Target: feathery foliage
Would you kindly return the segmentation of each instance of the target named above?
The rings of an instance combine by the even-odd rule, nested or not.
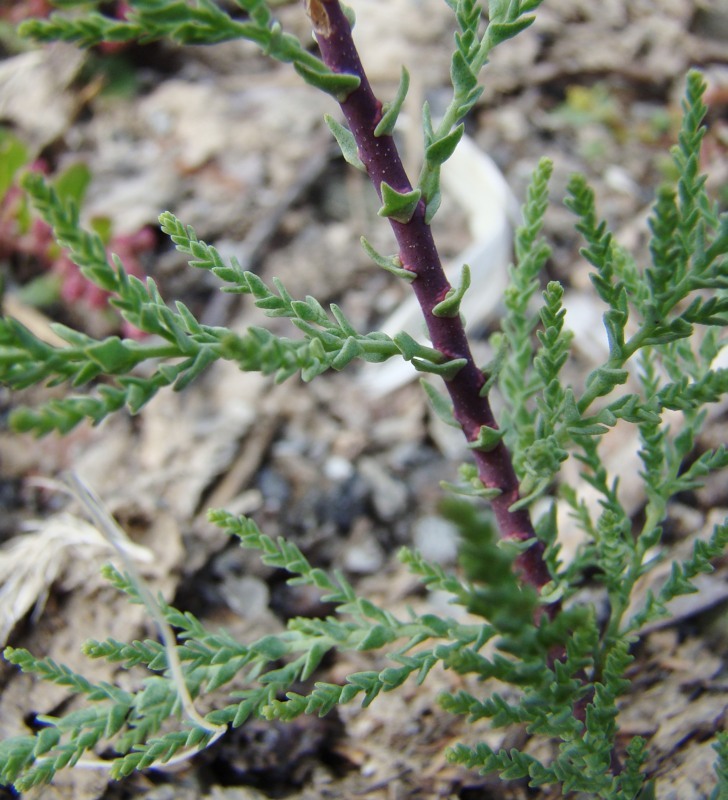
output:
[[[14,390],[48,382],[86,391],[12,414],[11,424],[20,431],[65,433],[86,418],[96,422],[124,407],[134,414],[162,388],[183,389],[218,358],[284,381],[298,372],[307,381],[328,370],[400,356],[443,379],[446,394],[423,383],[436,414],[465,432],[474,460],[460,468],[461,479],[442,508],[461,530],[461,569],[450,572],[405,548],[399,558],[427,589],[444,592],[471,617],[413,613],[402,619],[358,594],[344,576],[312,565],[294,542],[266,537],[253,521],[215,510],[210,519],[269,565],[288,571],[290,583],[314,587],[335,610],[325,619],[292,618],[284,632],[244,644],[165,604],[155,610],[177,634],[174,652],[158,641],[88,641],[85,654],[148,673],[135,690],[90,681],[52,660],[9,647],[4,657],[24,671],[64,687],[85,701],[79,711],[40,718],[40,731],[0,742],[0,781],[22,791],[50,782],[62,768],[99,761],[94,752],[102,745],[113,777],[184,758],[252,717],[288,720],[354,701],[367,705],[410,680],[421,684],[435,667],[479,680],[439,699],[443,709],[473,722],[486,718],[494,728],[518,725],[551,746],[550,756],[459,743],[448,752],[449,760],[480,772],[607,800],[632,800],[652,796],[648,741],[619,733],[619,703],[630,691],[631,648],[644,626],[666,616],[670,600],[696,590],[694,582],[728,546],[728,522],[718,523],[687,559],[673,563],[670,578],[635,609],[636,583],[663,559],[662,532],[671,499],[728,466],[727,448],[695,451],[708,406],[728,393],[728,370],[717,366],[728,319],[728,216],[711,204],[699,166],[706,85],[698,72],[689,73],[682,126],[673,155],[678,180],[658,190],[650,223],[649,261],[644,265],[618,245],[596,208],[594,194],[582,176],[570,180],[566,205],[574,215],[595,292],[602,304],[609,351],[604,362],[574,385],[564,375],[573,347],[561,283],[540,284],[551,251],[542,234],[552,167],[547,158],[539,162],[526,197],[500,332],[491,338],[496,357],[484,371],[473,363],[460,321],[459,304],[471,281],[467,267],[456,289],[446,282],[429,247],[429,224],[440,203],[439,170],[463,138],[463,119],[481,96],[480,74],[493,48],[527,28],[541,0],[490,0],[486,12],[473,0],[448,0],[457,30],[451,64],[452,99],[438,124],[423,107],[424,160],[415,186],[374,185],[401,247],[400,255],[383,256],[361,240],[372,262],[413,285],[435,340],[454,347],[423,346],[405,333],[358,332],[336,304],[327,310],[312,296],[295,300],[279,280],[270,285],[223,257],[168,211],[160,216],[161,228],[194,268],[212,272],[226,292],[247,294],[267,316],[289,318],[299,336],[288,339],[256,326],[241,334],[201,324],[184,304],[167,305],[153,281],[130,277],[118,259],[109,259],[100,237],[81,228],[78,209],[38,175],[25,176],[22,188],[87,279],[112,295],[111,302],[125,319],[150,336],[141,342],[113,337],[100,341],[63,326],[54,326],[66,346],[46,345],[13,319],[0,319],[0,383]],[[186,44],[210,44],[236,38],[251,40],[272,58],[292,64],[306,82],[334,97],[348,117],[367,118],[363,128],[326,119],[348,163],[372,175],[400,167],[392,132],[410,82],[405,68],[396,97],[379,112],[354,58],[350,14],[335,0],[308,0],[306,6],[321,47],[321,59],[280,28],[266,0],[237,0],[242,20],[211,0],[131,0],[125,20],[107,17],[100,2],[57,0],[62,12],[24,24],[23,33],[41,41],[67,40],[84,45],[168,38]],[[605,440],[618,423],[635,428],[646,502],[637,524],[621,500],[619,482],[604,466]],[[378,651],[388,666],[350,674],[341,685],[318,681],[304,690],[329,652]],[[585,541],[569,563],[560,560],[557,506],[568,508]],[[562,465],[572,458],[600,501],[593,508],[562,476]],[[149,604],[135,577],[107,569],[107,578],[133,602]],[[575,595],[588,582],[600,584],[607,600],[606,620]],[[726,736],[716,741],[716,799],[728,793]],[[213,708],[205,718],[185,713],[182,694]],[[487,401],[490,392],[502,394],[505,410],[497,427]],[[417,241],[427,252],[403,263],[404,241]],[[491,501],[493,513],[471,501]],[[181,666],[182,693],[172,655]]]

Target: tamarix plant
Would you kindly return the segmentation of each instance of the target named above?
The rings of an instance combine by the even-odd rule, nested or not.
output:
[[[445,277],[430,225],[440,203],[440,168],[459,145],[466,116],[481,96],[480,76],[493,49],[528,27],[541,0],[490,0],[485,11],[475,0],[447,0],[456,30],[451,65],[452,98],[440,120],[423,107],[424,159],[416,181],[406,175],[392,132],[409,86],[406,69],[394,101],[383,103],[374,96],[352,37],[353,15],[339,0],[305,0],[319,52],[315,56],[294,36],[282,30],[266,0],[238,0],[235,16],[211,0],[131,0],[123,20],[91,10],[88,0],[58,0],[65,12],[23,24],[21,33],[41,41],[64,40],[86,45],[167,38],[186,44],[211,44],[237,38],[253,41],[271,58],[291,63],[302,79],[339,105],[344,121],[326,118],[347,162],[369,176],[399,247],[396,255],[382,255],[362,238],[371,260],[411,286],[421,307],[431,343],[423,346],[410,336],[358,331],[337,305],[325,308],[312,296],[296,300],[277,279],[270,285],[222,255],[169,212],[160,217],[162,229],[196,269],[211,271],[227,292],[246,294],[270,317],[287,317],[302,336],[285,339],[257,326],[242,334],[202,324],[181,302],[169,307],[154,284],[128,275],[119,259],[110,262],[100,237],[81,228],[78,211],[36,172],[26,175],[22,185],[55,237],[89,281],[106,291],[126,321],[149,336],[142,340],[96,339],[55,325],[66,346],[50,347],[10,318],[0,322],[0,376],[14,390],[45,382],[95,388],[11,414],[16,431],[64,434],[85,419],[95,422],[124,407],[134,414],[165,386],[181,390],[219,358],[283,381],[299,373],[304,381],[359,360],[377,362],[399,357],[442,379],[442,390],[424,384],[435,413],[461,430],[473,455],[452,490],[492,509],[493,526],[475,505],[454,504],[462,534],[462,569],[451,573],[404,548],[400,558],[425,587],[444,591],[471,615],[415,614],[403,619],[358,594],[344,576],[313,566],[294,543],[270,539],[251,520],[212,510],[209,518],[271,565],[289,571],[291,583],[316,587],[336,612],[325,618],[292,618],[285,632],[245,644],[151,598],[128,559],[125,574],[108,568],[107,578],[157,619],[161,642],[89,641],[86,653],[130,668],[144,665],[151,674],[136,691],[90,681],[51,660],[9,647],[4,656],[21,669],[70,688],[87,700],[85,707],[61,717],[42,717],[40,732],[0,743],[0,776],[21,791],[53,780],[58,769],[102,760],[116,778],[196,752],[252,717],[287,720],[357,701],[367,705],[411,679],[420,685],[435,668],[499,682],[499,689],[441,695],[443,709],[472,721],[488,719],[493,727],[519,726],[551,747],[494,751],[486,742],[449,749],[450,761],[565,796],[577,795],[624,800],[654,796],[647,740],[620,732],[619,702],[630,693],[631,649],[645,625],[668,615],[667,602],[695,590],[693,582],[728,545],[728,521],[718,524],[685,560],[673,563],[669,579],[639,606],[633,605],[636,583],[661,561],[656,557],[670,500],[728,464],[725,447],[700,452],[695,446],[709,407],[728,391],[728,370],[718,367],[728,313],[728,216],[711,204],[699,167],[705,84],[699,72],[689,73],[679,140],[672,152],[677,181],[659,189],[649,223],[649,252],[645,265],[617,244],[597,214],[593,192],[579,175],[569,182],[567,204],[582,242],[610,345],[605,361],[574,385],[563,376],[571,348],[559,282],[539,283],[551,250],[541,236],[552,164],[544,158],[533,175],[515,242],[516,257],[491,364],[474,361],[458,307],[470,283],[467,265],[455,289]],[[603,438],[618,422],[638,431],[645,499],[638,519],[629,514],[603,461]],[[310,681],[327,652],[380,650],[392,665],[350,674],[342,684]],[[556,501],[568,505],[585,541],[568,564],[560,556]],[[716,733],[716,799],[728,796],[728,735]],[[569,458],[600,499],[596,512],[560,474]],[[201,694],[219,698],[233,679],[246,685],[203,716],[194,707]],[[97,524],[113,533],[113,524],[84,486],[75,486]],[[599,614],[579,589],[599,583],[609,600]],[[496,423],[488,397],[499,392],[505,409]]]

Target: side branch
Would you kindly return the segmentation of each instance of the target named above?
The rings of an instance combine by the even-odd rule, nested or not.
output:
[[[518,482],[509,453],[500,439],[493,446],[477,447],[483,429],[497,430],[497,426],[487,396],[480,396],[486,378],[474,361],[459,314],[452,316],[437,315],[434,310],[452,288],[445,275],[430,227],[425,220],[426,204],[420,199],[407,222],[388,217],[398,244],[402,266],[416,275],[412,285],[424,315],[432,345],[448,359],[464,359],[466,364],[445,384],[453,403],[455,415],[469,443],[476,443],[474,454],[480,479],[486,488],[498,489],[500,494],[491,501],[502,538],[520,543],[537,537],[526,509],[511,511],[511,507],[519,499]],[[403,196],[413,192],[392,135],[375,136],[375,129],[382,116],[382,105],[374,95],[363,68],[351,34],[351,26],[338,0],[305,0],[307,13],[312,22],[323,61],[334,73],[356,75],[360,80],[360,86],[338,101],[356,142],[359,156],[381,200],[383,183]],[[525,582],[540,590],[551,579],[544,560],[544,543],[538,541],[516,558],[516,568]]]

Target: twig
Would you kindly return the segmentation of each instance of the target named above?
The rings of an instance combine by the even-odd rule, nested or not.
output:
[[[409,221],[401,222],[389,217],[390,223],[399,246],[399,257],[404,267],[416,275],[412,287],[424,314],[432,346],[450,359],[465,359],[465,365],[445,384],[453,403],[455,416],[469,442],[476,442],[483,429],[498,430],[487,396],[480,395],[485,382],[485,376],[473,359],[460,316],[438,316],[432,312],[452,288],[445,275],[429,224],[425,220],[425,205],[420,199]],[[356,142],[359,156],[381,200],[383,182],[402,195],[413,191],[392,135],[375,136],[375,129],[382,116],[382,104],[373,94],[352,37],[350,23],[337,0],[306,0],[306,10],[312,22],[323,61],[333,72],[359,76],[360,85],[338,102]],[[501,440],[491,448],[473,450],[479,477],[486,489],[496,489],[500,493],[490,501],[503,539],[518,543],[534,540],[533,544],[516,558],[515,566],[525,582],[539,589],[552,580],[544,560],[545,545],[537,539],[528,511],[524,509],[511,510],[519,498],[517,479],[510,455]]]
[[[227,731],[227,727],[215,725],[204,719],[197,710],[187,687],[178,653],[175,635],[167,622],[159,605],[152,595],[129,554],[126,536],[95,494],[76,473],[70,472],[66,477],[66,481],[73,494],[89,515],[99,530],[115,550],[122,562],[128,576],[150,616],[154,619],[164,646],[169,670],[185,713],[192,723],[214,734],[213,740],[218,738]]]

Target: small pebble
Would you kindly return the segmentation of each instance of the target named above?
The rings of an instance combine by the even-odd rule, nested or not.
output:
[[[340,482],[350,478],[354,472],[354,468],[351,462],[347,459],[341,456],[334,455],[328,458],[324,464],[324,474],[330,481]]]
[[[413,541],[415,547],[425,559],[440,564],[450,564],[456,561],[458,549],[458,530],[456,526],[441,517],[435,516],[429,516],[419,519],[413,526]]]
[[[237,576],[229,573],[223,580],[223,589],[225,601],[231,610],[243,618],[252,619],[263,616],[268,607],[270,596],[268,586],[261,580],[252,576]]]
[[[378,462],[370,458],[361,458],[358,463],[359,471],[371,490],[372,494],[372,502],[379,518],[388,522],[392,521],[403,514],[407,510],[408,494],[406,486],[382,469]]]
[[[349,572],[361,574],[373,574],[382,568],[384,561],[384,555],[381,548],[377,542],[370,537],[359,542],[352,544],[346,548],[343,561],[345,567]]]

